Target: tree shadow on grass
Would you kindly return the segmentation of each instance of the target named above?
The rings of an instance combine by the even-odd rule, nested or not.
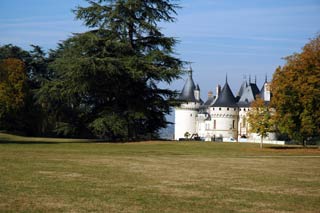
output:
[[[58,144],[122,144],[131,143],[146,142],[144,141],[108,141],[100,139],[94,139],[85,141],[81,141],[81,138],[79,141],[75,140],[76,141],[53,141],[55,140],[50,141],[46,141],[20,140],[10,140],[0,139],[0,145],[3,144],[17,144],[26,145],[43,144],[47,144],[51,145]]]
[[[94,141],[74,141],[62,142],[54,141],[50,142],[42,141],[26,141],[4,140],[0,140],[0,145],[3,144],[13,144],[28,145],[45,144],[53,145],[60,144],[85,144],[83,143],[91,144],[96,143],[100,143],[102,142]]]
[[[269,146],[271,147],[266,147],[270,149],[281,150],[295,150],[310,149],[318,149],[318,146],[309,146],[305,147],[301,146]]]
[[[19,144],[24,145],[39,144],[59,144],[62,142],[42,142],[26,141],[21,142],[23,141],[0,141],[0,145],[3,144]]]

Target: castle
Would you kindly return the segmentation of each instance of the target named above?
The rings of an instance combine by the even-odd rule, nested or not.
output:
[[[217,86],[215,95],[210,91],[208,94],[207,100],[203,102],[200,97],[200,91],[199,84],[195,85],[192,75],[192,70],[190,70],[184,86],[177,99],[181,101],[181,105],[175,108],[175,128],[174,139],[178,140],[183,138],[195,136],[207,141],[248,141],[253,139],[259,137],[256,133],[250,133],[249,125],[247,121],[247,114],[250,110],[250,104],[255,100],[258,95],[265,101],[265,104],[269,104],[271,97],[270,88],[270,84],[266,79],[261,89],[258,88],[256,82],[246,81],[243,82],[236,96],[235,97],[229,85],[226,77],[225,83],[221,90],[220,84]],[[275,140],[277,136],[273,133],[269,133],[267,140]]]

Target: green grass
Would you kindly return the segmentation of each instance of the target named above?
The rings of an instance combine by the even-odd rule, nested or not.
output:
[[[0,134],[0,212],[153,212],[319,212],[320,206],[320,150],[316,148],[304,149],[297,147],[286,147],[268,146],[261,151],[258,144],[193,142],[150,142],[111,144],[84,140],[73,140],[19,137],[6,134]]]

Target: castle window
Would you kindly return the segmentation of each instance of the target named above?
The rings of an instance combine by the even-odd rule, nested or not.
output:
[[[216,129],[216,120],[214,120],[214,129]]]
[[[236,108],[234,108],[234,111],[236,111]]]
[[[221,108],[219,108],[219,111],[221,111]]]
[[[215,110],[215,108],[212,108],[212,110]]]
[[[235,120],[233,120],[233,129],[235,129]]]
[[[205,124],[206,131],[207,130],[209,130],[209,124]]]
[[[192,113],[191,112],[190,117],[192,117]]]
[[[245,107],[244,110],[245,111],[246,111]]]
[[[239,111],[241,111],[241,108],[239,108]]]
[[[229,111],[229,108],[226,109]]]

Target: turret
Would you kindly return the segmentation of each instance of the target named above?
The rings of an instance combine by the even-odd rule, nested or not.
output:
[[[188,73],[188,77],[185,82],[184,86],[178,98],[181,102],[180,106],[175,108],[175,140],[179,140],[181,138],[185,138],[185,133],[192,135],[197,133],[196,126],[196,120],[200,106],[201,101],[200,96],[200,89],[199,85],[195,86],[192,75],[192,71],[191,67]]]
[[[237,139],[238,110],[238,106],[235,98],[231,90],[226,77],[226,82],[218,96],[210,108],[211,120],[211,135],[214,139],[231,140],[230,138]]]
[[[196,90],[195,84],[193,80],[192,74],[192,70],[191,68],[188,72],[188,78],[187,78],[183,88],[178,98],[178,100],[180,100],[186,102],[196,102],[195,93],[195,88]]]

